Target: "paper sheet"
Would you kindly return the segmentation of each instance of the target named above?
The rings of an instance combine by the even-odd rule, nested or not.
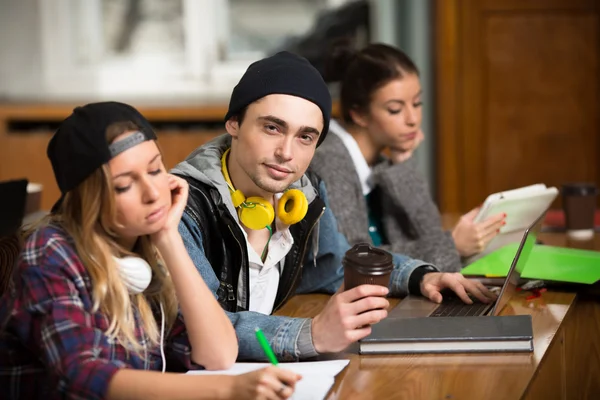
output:
[[[327,394],[335,381],[335,376],[341,372],[348,364],[350,360],[334,360],[330,361],[307,362],[289,363],[280,363],[279,367],[291,370],[303,376],[303,378],[297,383],[295,392],[291,399],[298,400],[309,400],[323,399]],[[246,373],[269,366],[269,363],[236,363],[233,367],[227,370],[217,371],[190,371],[186,374],[205,375],[219,375],[217,374],[236,375]]]

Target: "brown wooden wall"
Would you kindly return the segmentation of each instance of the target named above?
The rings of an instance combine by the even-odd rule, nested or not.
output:
[[[61,121],[72,112],[73,105],[44,105],[0,104],[0,181],[25,177],[31,182],[38,182],[44,184],[41,208],[48,211],[60,195],[49,160],[46,155],[46,147],[53,133],[51,130],[42,130],[35,132],[26,132],[10,128],[15,122],[42,121],[53,123]],[[193,121],[200,125],[184,131],[175,128],[165,128],[157,132],[166,167],[171,168],[184,159],[194,149],[224,131],[224,124],[219,124],[226,112],[226,105],[203,106],[193,107],[139,107],[140,112],[152,122],[156,121],[177,123]],[[199,124],[212,122],[211,128],[204,128]]]
[[[436,113],[438,202],[443,212],[463,212],[482,203],[487,194],[539,182],[558,186],[567,181],[591,181],[600,185],[600,17],[600,0],[436,0],[435,5]]]
[[[31,182],[43,183],[43,188],[41,208],[48,211],[60,195],[49,160],[46,155],[46,147],[53,133],[52,130],[43,128],[36,131],[21,130],[17,127],[29,122],[57,124],[70,114],[74,108],[74,104],[28,104],[0,103],[0,181],[12,179],[27,178]],[[223,118],[227,110],[227,104],[200,104],[185,106],[139,106],[139,110],[156,128],[166,167],[171,168],[184,159],[197,147],[225,131]],[[339,107],[336,101],[333,108],[333,115],[338,116]],[[185,125],[186,129],[180,129]]]

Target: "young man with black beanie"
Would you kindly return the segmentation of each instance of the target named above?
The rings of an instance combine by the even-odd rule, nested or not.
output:
[[[350,247],[344,236],[338,232],[335,218],[328,208],[325,186],[321,180],[307,169],[317,147],[327,135],[332,103],[328,89],[318,71],[303,58],[285,51],[252,64],[233,91],[225,120],[227,133],[198,148],[172,171],[185,178],[190,184],[188,204],[179,228],[187,249],[197,268],[234,324],[239,342],[239,360],[266,359],[254,335],[255,328],[262,328],[279,360],[294,360],[315,356],[320,353],[339,351],[370,333],[370,326],[386,317],[387,295],[421,294],[437,302],[441,301],[440,290],[449,286],[468,303],[467,290],[486,303],[495,296],[477,282],[468,281],[459,274],[441,274],[430,264],[398,254],[393,255],[394,267],[388,288],[375,285],[362,285],[346,291],[339,290],[343,279],[342,258]],[[295,294],[315,292],[335,293],[320,314],[313,319],[283,317],[269,315]],[[287,201],[288,193],[294,193],[293,201]]]

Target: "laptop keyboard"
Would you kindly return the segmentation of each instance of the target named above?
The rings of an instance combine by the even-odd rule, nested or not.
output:
[[[428,316],[433,317],[447,317],[470,316],[475,316],[482,315],[491,305],[479,302],[475,302],[472,304],[466,304],[459,297],[454,297],[449,299],[445,299],[434,311],[433,313]]]

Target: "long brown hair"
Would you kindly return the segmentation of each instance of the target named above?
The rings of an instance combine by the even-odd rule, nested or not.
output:
[[[340,82],[340,102],[343,120],[348,123],[353,123],[350,111],[354,110],[363,112],[368,110],[374,92],[391,81],[397,79],[401,79],[408,74],[420,75],[418,69],[412,60],[404,52],[397,48],[381,43],[370,44],[360,50],[355,50],[350,40],[340,39],[332,44],[331,51],[324,73],[326,82]]]
[[[112,228],[117,225],[116,193],[112,184],[110,170],[106,164],[97,170],[77,187],[65,194],[58,211],[51,215],[48,222],[59,224],[73,239],[77,253],[91,278],[94,310],[103,312],[109,320],[108,337],[115,339],[126,348],[140,353],[144,346],[136,339],[135,330],[138,322],[134,316],[134,308],[138,308],[142,327],[151,343],[158,346],[160,339],[160,331],[152,310],[163,305],[167,330],[173,325],[177,315],[178,302],[172,281],[161,256],[147,235],[139,237],[132,252],[118,244],[118,237]],[[152,270],[152,279],[148,288],[141,294],[130,295],[119,273],[118,266],[113,257],[122,257],[127,255],[137,256],[148,262]],[[120,135],[126,132],[139,130],[137,126],[130,122],[111,124],[107,129],[107,140],[110,144]]]

